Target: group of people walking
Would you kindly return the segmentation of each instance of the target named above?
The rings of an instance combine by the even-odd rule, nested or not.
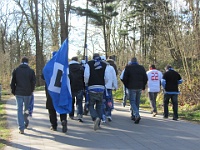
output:
[[[118,89],[118,83],[117,79],[118,71],[113,59],[106,59],[105,56],[101,56],[97,53],[95,53],[92,60],[88,61],[84,66],[78,61],[78,57],[73,57],[69,63],[69,76],[71,88],[72,100],[72,110],[68,116],[71,120],[77,118],[77,121],[84,122],[83,117],[84,112],[83,109],[83,101],[84,97],[88,102],[86,107],[88,108],[91,118],[94,123],[94,130],[98,130],[101,124],[107,121],[112,121],[112,110],[114,109],[114,105],[112,91]],[[134,56],[121,73],[120,78],[124,86],[123,106],[126,107],[126,100],[129,99],[131,111],[131,118],[137,125],[140,121],[141,117],[139,111],[140,99],[142,92],[148,84],[148,92],[153,116],[155,117],[157,113],[156,102],[157,95],[162,84],[164,91],[164,98],[163,102],[164,106],[164,118],[168,118],[168,108],[169,100],[172,100],[174,114],[173,116],[173,120],[178,120],[178,93],[179,95],[178,85],[182,83],[182,79],[179,73],[177,72],[169,65],[165,68],[166,72],[163,74],[153,65],[149,65],[149,71],[146,72],[144,67],[138,63],[137,59]],[[24,129],[28,127],[29,123],[27,110],[36,82],[35,73],[28,65],[28,58],[24,57],[19,67],[14,70],[12,74],[11,87],[12,92],[16,97],[18,117],[19,133],[24,134]],[[47,100],[46,105],[49,114],[49,118],[51,125],[50,129],[56,131],[58,126],[57,119],[57,114],[52,102],[52,99],[47,90],[47,86],[45,86],[46,96]],[[67,132],[67,114],[60,114],[60,119],[62,126],[62,132]],[[23,102],[25,107],[23,111]],[[44,79],[43,74],[42,77]]]
[[[157,110],[156,103],[157,96],[161,89],[163,89],[164,96],[163,100],[163,104],[164,108],[163,118],[168,118],[169,114],[168,106],[169,104],[169,100],[171,99],[173,107],[173,120],[178,120],[178,96],[179,92],[178,85],[182,83],[183,81],[179,73],[177,72],[169,65],[168,64],[165,68],[166,73],[165,71],[164,75],[161,71],[157,70],[154,64],[150,65],[149,66],[149,70],[146,72],[143,66],[139,65],[136,58],[132,58],[125,68],[122,72],[120,76],[121,81],[124,83],[124,93],[122,105],[123,106],[125,107],[127,99],[129,99],[130,103],[131,111],[131,119],[135,121],[136,124],[138,124],[141,118],[139,114],[139,110],[140,98],[142,90],[146,90],[145,89],[147,83],[148,90],[148,94],[151,108],[151,112],[154,118],[157,114]]]

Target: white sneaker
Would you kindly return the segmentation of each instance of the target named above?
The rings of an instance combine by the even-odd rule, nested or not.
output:
[[[106,116],[104,114],[102,117],[102,123],[106,123]]]
[[[108,121],[111,122],[112,121],[112,117],[111,116],[107,116]]]

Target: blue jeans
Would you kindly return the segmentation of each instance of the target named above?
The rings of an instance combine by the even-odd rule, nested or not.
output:
[[[152,108],[152,112],[157,113],[156,100],[158,92],[149,92],[148,95],[149,93],[149,97],[151,108]]]
[[[171,100],[173,107],[172,106],[173,110],[173,118],[178,119],[178,95],[176,94],[166,94],[165,92],[164,97],[164,103],[163,101],[164,105],[164,115],[163,113],[164,117],[166,117],[167,118],[169,113],[168,108],[169,101],[171,98]]]
[[[17,112],[17,120],[19,128],[19,130],[24,130],[25,128],[25,124],[27,125],[29,124],[28,115],[29,117],[29,112],[28,110],[31,99],[31,96],[24,96],[16,95]]]
[[[129,98],[131,107],[131,116],[134,117],[135,115],[136,119],[138,117],[140,117],[139,112],[140,98],[142,90],[143,89],[128,89],[129,94]]]
[[[101,120],[102,116],[102,107],[103,93],[94,93],[89,91],[89,109],[91,117],[93,121],[96,120],[96,119],[98,116]]]
[[[75,101],[76,98],[77,113],[78,116],[78,114],[82,115],[83,113],[83,92],[85,91],[81,90],[77,92],[72,92],[72,110],[70,114],[68,115],[73,116],[74,116],[74,112],[75,108],[74,109],[75,105],[74,107]]]
[[[123,104],[126,105],[127,99],[129,99],[128,89],[124,86],[123,87],[123,93],[124,91],[123,96]]]

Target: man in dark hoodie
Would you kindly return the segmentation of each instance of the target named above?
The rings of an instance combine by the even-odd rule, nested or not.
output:
[[[19,132],[20,134],[24,134],[25,127],[26,128],[27,128],[29,124],[28,115],[29,115],[29,111],[28,110],[32,94],[35,88],[36,80],[35,74],[34,70],[29,67],[28,64],[28,58],[23,56],[21,64],[12,72],[12,77],[10,87],[11,85],[11,91],[14,96],[15,94],[16,99],[17,109],[17,119],[19,127]],[[24,107],[24,111],[23,109]]]
[[[69,63],[69,75],[71,88],[72,96],[72,111],[69,115],[70,118],[73,119],[74,119],[75,104],[75,100],[76,98],[77,114],[78,120],[81,122],[83,122],[82,118],[83,112],[83,103],[84,85],[84,69],[82,65],[78,62],[78,58],[77,57],[73,57],[71,61]]]
[[[146,72],[143,66],[139,65],[136,58],[134,56],[131,60],[131,62],[129,66],[128,64],[125,68],[123,79],[124,80],[122,80],[125,86],[126,87],[128,88],[129,98],[131,106],[132,111],[131,114],[131,119],[135,121],[135,124],[138,124],[141,118],[139,114],[139,110],[140,98],[142,90],[145,90],[145,87],[147,83],[148,79],[146,73]]]

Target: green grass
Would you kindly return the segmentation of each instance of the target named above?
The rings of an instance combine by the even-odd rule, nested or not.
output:
[[[186,105],[184,106],[179,106],[179,110],[178,115],[179,113],[179,118],[183,119],[184,120],[189,121],[191,122],[200,124],[200,103],[199,105],[193,106]],[[142,93],[141,97],[140,106],[143,110],[151,111],[150,105],[147,93]],[[163,99],[163,95],[164,94],[160,93],[157,98],[157,108],[158,114],[162,115],[163,113],[163,105],[162,107]],[[113,92],[113,96],[116,101],[121,102],[122,102],[123,94],[122,88],[118,90]],[[173,105],[169,104],[169,114],[171,117],[173,113],[172,109],[172,106]],[[126,102],[129,104],[129,101]]]
[[[200,123],[200,110],[196,110],[198,111],[189,111],[189,112],[187,111],[183,111],[179,113],[179,117],[186,120],[198,123]]]
[[[7,122],[6,113],[5,109],[6,99],[8,99],[10,96],[6,94],[5,94],[3,95],[2,96],[2,100],[0,100],[0,150],[3,146],[4,147],[8,140],[10,136],[10,132],[8,128],[7,130]]]
[[[43,86],[39,86],[41,87],[37,87],[36,86],[35,91],[37,91],[45,90],[45,87]]]

